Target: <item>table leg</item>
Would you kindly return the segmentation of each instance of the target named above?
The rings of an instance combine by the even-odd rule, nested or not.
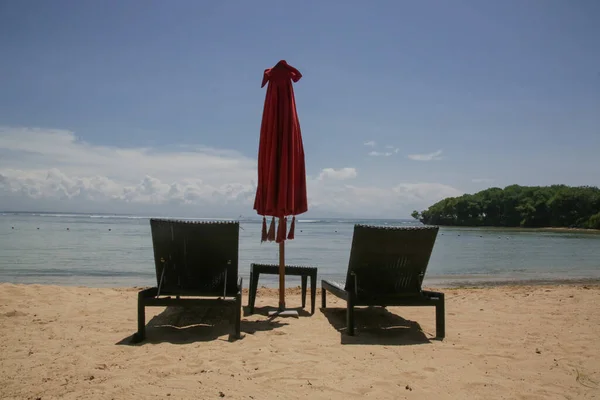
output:
[[[315,310],[316,292],[316,273],[315,275],[311,275],[311,314],[314,314]]]
[[[249,308],[249,312],[252,314],[254,311],[255,302],[257,293],[259,277],[260,273],[256,272],[255,271],[252,275],[251,290],[252,294],[251,303]]]
[[[249,310],[252,304],[252,296],[253,278],[253,273],[251,270],[249,278],[249,286],[248,297],[248,301],[247,305]]]
[[[306,275],[302,275],[301,278],[302,300],[302,308],[304,309],[306,304],[306,300],[307,282],[307,277]]]

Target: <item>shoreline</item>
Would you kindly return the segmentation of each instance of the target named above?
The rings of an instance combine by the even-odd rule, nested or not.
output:
[[[543,279],[539,278],[518,280],[519,279],[471,279],[459,278],[452,280],[446,279],[436,282],[435,278],[425,280],[422,286],[423,290],[431,289],[442,290],[499,288],[515,289],[520,288],[559,287],[600,287],[600,278],[579,278]],[[18,287],[20,286],[27,287],[38,286],[48,288],[65,288],[99,290],[136,291],[155,286],[155,284],[149,285],[141,285],[137,284],[132,286],[122,285],[93,286],[82,284],[64,284],[56,283],[26,282],[12,282],[0,281],[0,291],[3,287],[14,286]],[[276,295],[279,291],[277,284],[271,285],[259,284],[258,290],[269,294]],[[301,288],[300,284],[286,282],[286,286],[285,290],[286,294],[298,294]],[[244,279],[243,294],[247,295],[249,289],[246,278]],[[321,279],[318,279],[317,286],[317,293],[321,293]],[[310,291],[310,283],[307,290]]]
[[[582,228],[556,227],[524,227],[488,226],[477,226],[455,225],[436,225],[441,228],[464,229],[482,229],[487,230],[510,231],[535,232],[553,232],[576,233],[581,233],[600,234],[600,229]]]
[[[451,282],[446,281],[442,283],[426,282],[422,287],[429,287],[439,289],[457,289],[462,288],[467,289],[503,287],[531,287],[554,286],[600,286],[600,278],[579,278],[543,279],[539,278],[518,280],[514,279],[488,280],[484,279],[471,280],[457,279]]]

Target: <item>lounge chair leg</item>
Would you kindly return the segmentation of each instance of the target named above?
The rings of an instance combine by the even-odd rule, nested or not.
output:
[[[247,305],[249,309],[251,309],[252,301],[252,288],[253,274],[254,273],[250,272],[249,281],[250,282],[248,298],[248,303]]]
[[[314,314],[315,310],[315,306],[316,288],[315,286],[316,282],[316,277],[312,276],[311,277],[311,314]]]
[[[302,308],[304,309],[306,305],[306,301],[307,283],[307,279],[308,277],[303,275],[302,277],[301,275],[301,279],[302,303]]]
[[[354,334],[354,307],[353,303],[350,298],[347,301],[347,334],[351,336],[355,335]]]
[[[249,313],[252,314],[254,313],[254,309],[257,292],[259,276],[260,274],[256,273],[252,273],[250,277],[249,298]]]
[[[322,308],[325,309],[326,307],[326,291],[324,287],[322,285],[321,294],[322,294],[321,296]]]
[[[241,291],[237,296],[236,300],[235,319],[235,339],[240,339],[241,337],[241,316],[242,302],[242,298]]]
[[[138,330],[134,337],[134,342],[142,342],[145,338],[145,310],[144,299],[141,292],[138,295]]]
[[[445,336],[445,303],[444,294],[439,294],[439,301],[436,305],[436,337],[442,340]]]

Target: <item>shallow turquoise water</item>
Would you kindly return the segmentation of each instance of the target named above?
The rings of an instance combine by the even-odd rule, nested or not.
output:
[[[145,286],[155,284],[152,245],[148,218],[53,214],[0,214],[0,282],[27,283],[44,283],[93,286]],[[539,279],[546,280],[577,279],[600,279],[600,234],[528,231],[516,229],[441,228],[434,248],[426,278],[425,284],[488,280],[494,281]],[[314,265],[319,268],[319,278],[344,280],[348,260],[354,223],[399,225],[414,224],[406,220],[307,220],[300,218],[296,230],[296,239],[285,244],[287,264]],[[240,235],[240,272],[247,285],[250,262],[278,263],[276,243],[260,243],[261,220],[242,220]],[[276,286],[276,276],[261,277],[261,285]],[[299,285],[299,278],[289,277],[287,286]]]

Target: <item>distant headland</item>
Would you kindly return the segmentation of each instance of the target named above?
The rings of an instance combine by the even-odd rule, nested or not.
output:
[[[446,198],[434,204],[424,211],[413,211],[412,217],[426,224],[451,226],[513,227],[558,229],[562,230],[577,229],[596,230],[600,229],[600,191],[599,187],[585,186],[576,187],[564,185],[540,186],[529,186],[511,185],[503,189],[494,187],[472,194],[466,194],[459,197]]]

